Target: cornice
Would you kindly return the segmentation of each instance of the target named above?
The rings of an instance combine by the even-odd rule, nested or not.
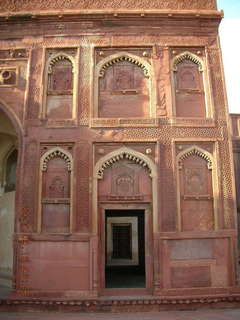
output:
[[[153,20],[153,22],[156,18],[166,20],[164,19],[173,20],[216,20],[220,22],[223,17],[223,11],[211,10],[65,10],[63,11],[32,11],[13,13],[15,12],[6,12],[0,14],[0,23],[15,23],[40,22],[44,22],[55,21],[57,20],[67,22],[67,21],[71,22],[83,20],[115,20],[115,21],[128,19],[137,20]]]

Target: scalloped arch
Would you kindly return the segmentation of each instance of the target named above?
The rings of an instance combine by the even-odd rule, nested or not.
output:
[[[63,60],[67,60],[71,63],[72,67],[72,71],[73,73],[75,72],[75,68],[74,59],[70,56],[67,54],[63,52],[59,52],[52,56],[48,59],[47,66],[48,74],[51,74],[52,72],[52,67],[59,61]]]
[[[118,63],[123,61],[127,61],[138,66],[138,67],[142,69],[143,73],[146,78],[150,78],[151,76],[151,68],[150,64],[139,57],[133,55],[126,52],[119,52],[119,53],[111,55],[112,56],[107,57],[100,62],[97,66],[97,73],[99,77],[104,77],[106,69],[111,66]]]
[[[185,60],[189,60],[193,62],[198,65],[198,68],[201,73],[203,70],[203,63],[201,59],[197,56],[196,55],[191,53],[192,52],[184,52],[178,55],[173,59],[172,66],[173,71],[177,72],[177,65],[183,61]]]
[[[139,165],[147,169],[151,178],[156,176],[156,169],[155,165],[150,158],[141,153],[131,149],[129,148],[123,147],[110,153],[105,156],[98,161],[95,167],[95,171],[98,179],[102,179],[103,178],[104,170],[120,160],[127,159],[134,162]]]
[[[184,160],[192,155],[196,155],[206,160],[208,169],[210,170],[213,169],[213,159],[212,155],[208,152],[202,149],[197,146],[193,146],[181,152],[177,157],[178,161],[178,165],[179,169],[182,169]]]
[[[73,166],[73,162],[72,155],[68,152],[67,151],[62,149],[63,148],[56,147],[46,152],[41,158],[40,162],[42,171],[46,171],[47,170],[48,162],[52,159],[56,158],[57,157],[61,158],[65,161],[67,165],[68,171],[71,171]]]

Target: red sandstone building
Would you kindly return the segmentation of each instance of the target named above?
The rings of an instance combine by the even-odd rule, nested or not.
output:
[[[230,128],[218,35],[218,27],[223,14],[217,10],[215,0],[179,0],[131,1],[52,1],[42,0],[6,1],[0,4],[0,159],[1,166],[0,225],[0,282],[2,286],[13,285],[13,297],[38,298],[98,299],[103,296],[151,296],[155,298],[191,297],[195,303],[210,296],[214,298],[232,296],[238,292],[237,216]],[[236,116],[233,116],[235,141],[239,135]]]

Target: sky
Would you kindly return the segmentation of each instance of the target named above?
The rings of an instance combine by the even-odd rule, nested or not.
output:
[[[221,23],[219,31],[220,31],[220,40],[221,44],[225,76],[227,91],[229,111],[232,113],[240,113],[240,64],[239,60],[240,52],[240,0],[217,0],[219,10],[224,10],[224,18]]]

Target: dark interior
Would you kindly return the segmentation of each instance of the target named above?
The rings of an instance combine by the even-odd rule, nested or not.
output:
[[[105,275],[105,288],[145,288],[146,284],[145,273],[145,253],[144,210],[106,210],[106,217],[105,226],[107,226],[107,219],[110,217],[138,217],[138,236],[139,258],[139,265],[130,266],[126,266],[122,265],[118,266],[107,266],[107,262],[106,260]],[[131,225],[126,225],[119,227],[113,227],[113,255],[115,259],[126,259],[131,258]],[[107,240],[107,227],[105,230]]]

